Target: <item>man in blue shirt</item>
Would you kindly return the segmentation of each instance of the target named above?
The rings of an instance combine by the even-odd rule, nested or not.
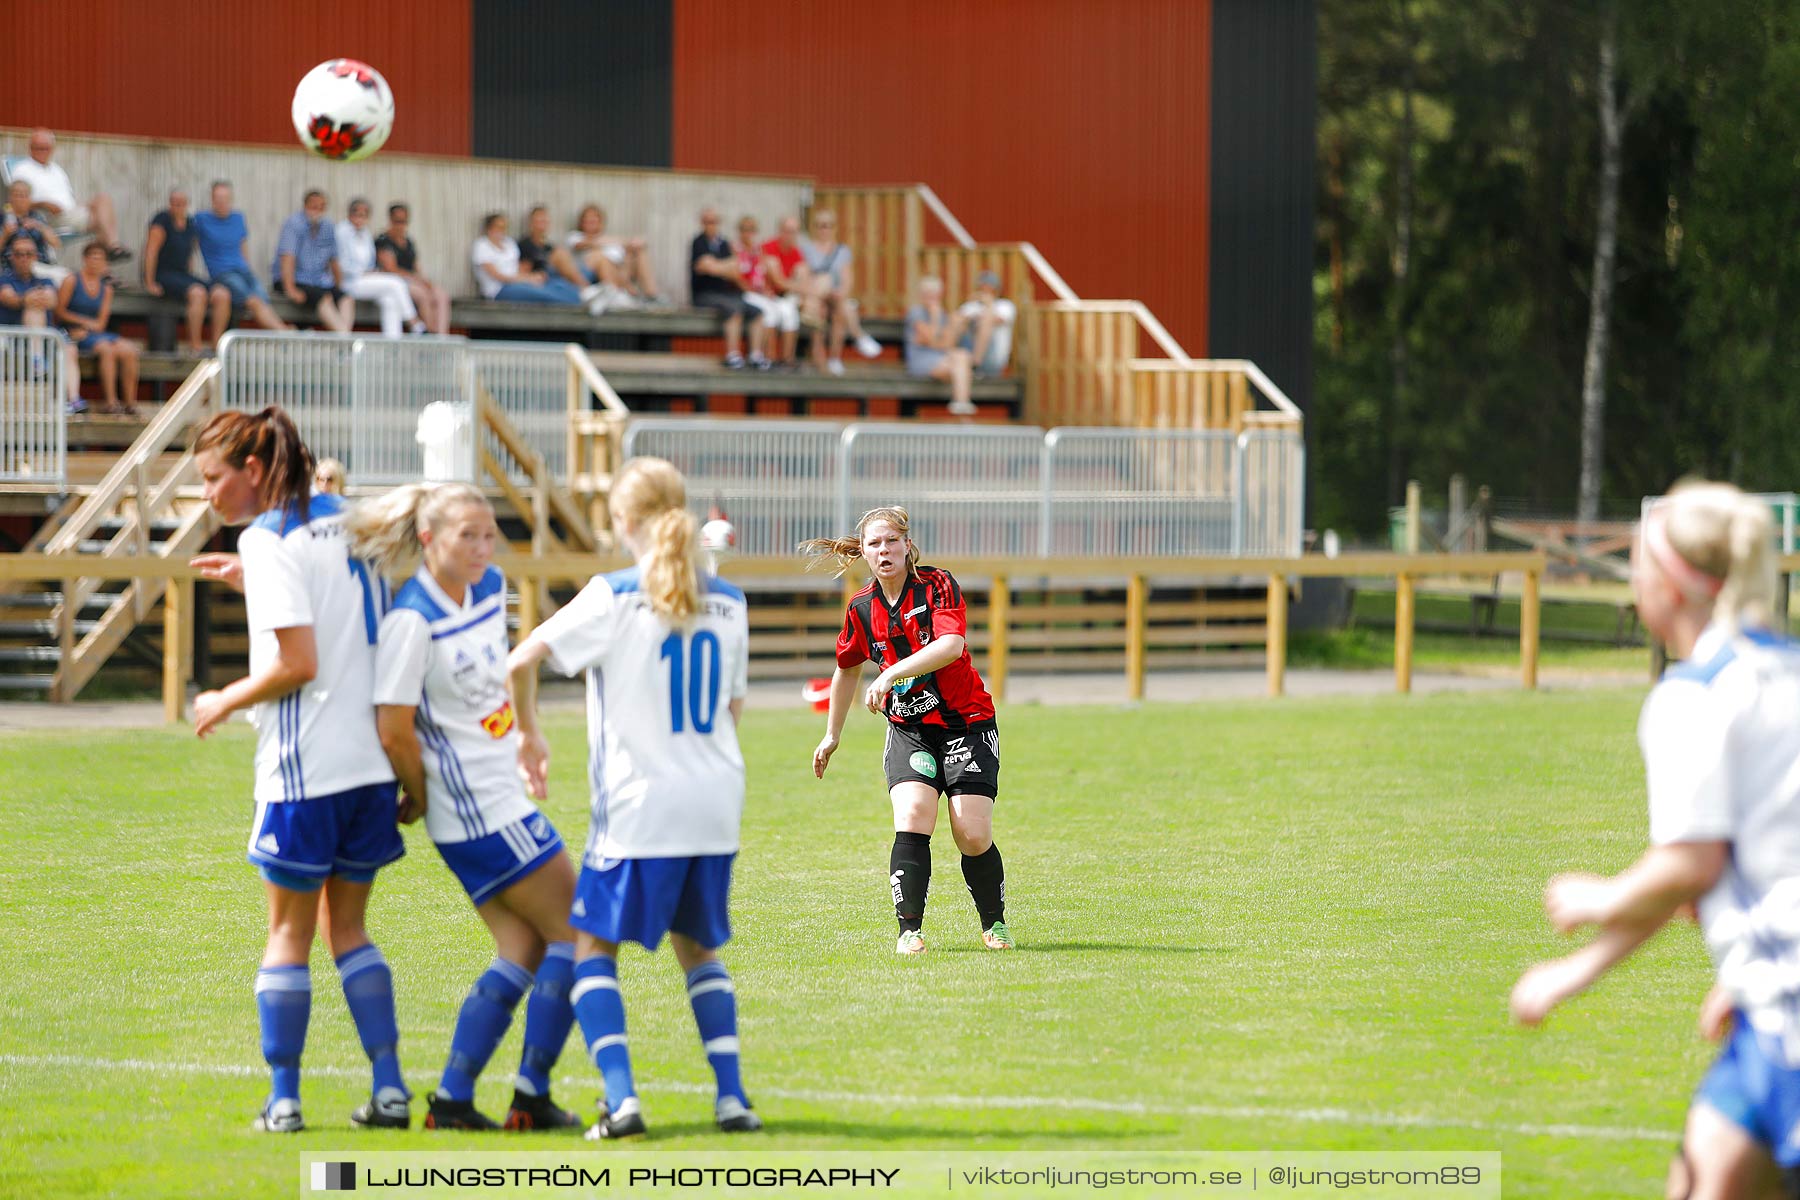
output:
[[[5,264],[0,266],[0,326],[21,326],[42,331],[51,330],[50,317],[57,304],[57,287],[51,280],[36,275],[37,247],[32,238],[20,236],[13,239],[7,246]],[[75,345],[65,338],[57,337],[65,363],[64,379],[67,390],[68,413],[75,414],[86,412],[86,406],[79,396],[79,365]],[[33,368],[39,372],[45,369],[39,349],[33,348]]]
[[[330,331],[349,332],[354,321],[354,300],[342,291],[342,278],[337,254],[335,226],[326,219],[328,202],[325,192],[312,188],[304,194],[302,211],[289,217],[280,228],[272,274],[285,296],[299,306],[316,310],[321,324]]]
[[[257,325],[265,329],[286,330],[292,328],[277,316],[270,305],[268,292],[250,269],[247,259],[247,225],[241,212],[234,210],[232,184],[221,180],[211,184],[211,210],[195,214],[192,221],[204,264],[211,282],[225,287],[230,293],[234,306],[242,305]],[[226,314],[222,315],[214,310],[212,336],[215,345],[225,331]]]

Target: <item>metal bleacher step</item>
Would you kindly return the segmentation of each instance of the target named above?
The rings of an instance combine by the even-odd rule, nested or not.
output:
[[[56,623],[48,620],[36,621],[0,620],[0,638],[32,638],[41,637],[53,639],[58,636]],[[78,639],[98,627],[99,621],[78,620],[71,623],[73,632]]]
[[[78,551],[83,554],[102,555],[111,544],[110,539],[89,539],[81,541],[77,545]],[[147,547],[152,554],[160,553],[165,540],[152,536],[147,542]]]
[[[0,664],[17,663],[56,663],[60,661],[60,650],[54,646],[36,646],[32,647],[0,647]]]
[[[54,676],[39,674],[0,674],[0,692],[49,692],[53,685]]]
[[[30,609],[48,611],[53,610],[62,600],[61,594],[56,592],[31,592],[10,595],[0,594],[0,610],[11,609]],[[110,607],[119,597],[119,592],[96,592],[85,598],[82,607],[82,611],[104,610]]]

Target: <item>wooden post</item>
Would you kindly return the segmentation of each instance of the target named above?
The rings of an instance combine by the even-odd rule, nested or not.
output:
[[[1405,538],[1404,551],[1408,554],[1419,554],[1421,547],[1421,489],[1417,480],[1408,481],[1406,489],[1405,512]]]
[[[518,582],[519,601],[518,606],[518,633],[515,645],[520,643],[534,630],[541,620],[541,583],[536,577],[523,577]]]
[[[1132,575],[1128,583],[1126,627],[1126,667],[1128,698],[1133,701],[1142,701],[1145,691],[1145,680],[1147,593],[1147,578],[1142,575]]]
[[[1395,668],[1396,688],[1399,693],[1409,693],[1411,689],[1415,613],[1414,606],[1414,579],[1409,573],[1401,573],[1397,579],[1395,622]]]
[[[187,676],[186,665],[186,626],[189,619],[193,581],[172,578],[167,580],[164,589],[163,639],[164,649],[163,674],[163,702],[165,722],[172,724],[182,721],[185,709]]]
[[[1272,698],[1284,695],[1285,670],[1287,651],[1288,593],[1285,575],[1273,574],[1268,578],[1267,599],[1267,681],[1268,693]]]
[[[1520,619],[1522,686],[1527,689],[1537,688],[1540,633],[1540,612],[1539,573],[1529,569],[1524,575]]]
[[[1010,583],[1005,575],[993,577],[989,600],[989,621],[990,643],[988,658],[988,686],[994,701],[1003,701],[1007,685],[1010,613]]]

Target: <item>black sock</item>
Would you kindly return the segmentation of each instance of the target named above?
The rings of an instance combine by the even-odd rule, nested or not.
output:
[[[931,874],[930,835],[897,831],[890,857],[890,880],[900,932],[921,929]]]
[[[961,860],[964,877],[979,914],[982,929],[986,930],[995,923],[1004,920],[1004,867],[997,844],[991,844],[982,855],[963,855]]]

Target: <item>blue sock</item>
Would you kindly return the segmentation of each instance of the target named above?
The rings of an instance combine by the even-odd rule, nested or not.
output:
[[[473,1099],[475,1080],[484,1068],[510,1025],[516,1006],[532,983],[532,973],[518,965],[497,956],[490,966],[476,982],[463,1002],[453,1033],[449,1057],[441,1077],[437,1095],[446,1100],[469,1101]]]
[[[304,964],[259,969],[256,977],[255,991],[260,1023],[263,1054],[272,1071],[271,1100],[299,1098],[300,1062],[305,1042],[310,1012],[311,992],[309,968]]]
[[[716,1077],[719,1097],[732,1096],[748,1105],[748,1100],[741,1083],[735,990],[729,973],[721,962],[714,960],[697,966],[687,974],[688,995],[704,1050]]]
[[[378,946],[369,944],[345,954],[336,960],[346,1001],[363,1046],[373,1066],[373,1089],[394,1088],[410,1096],[405,1087],[397,1055],[398,1034],[391,971]]]
[[[585,959],[575,965],[571,1001],[583,1033],[589,1058],[603,1074],[609,1110],[615,1111],[626,1099],[636,1096],[625,1035],[625,1011],[618,985],[616,959],[602,955]]]
[[[574,977],[573,946],[567,942],[549,943],[527,1004],[523,1052],[515,1087],[527,1095],[542,1096],[551,1094],[550,1074],[562,1050],[574,1021],[570,992]]]

